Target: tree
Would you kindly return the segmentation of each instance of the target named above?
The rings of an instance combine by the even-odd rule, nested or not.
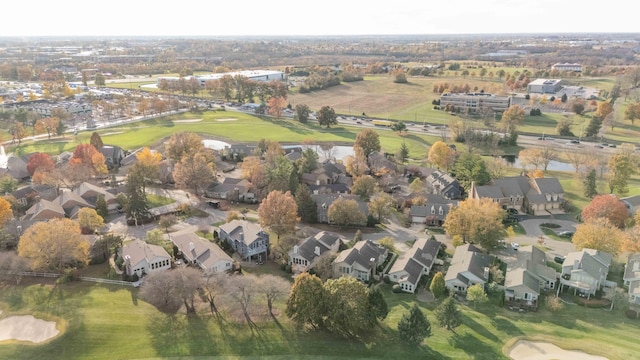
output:
[[[583,192],[585,197],[592,198],[597,194],[596,173],[596,169],[591,169],[588,174],[583,180]]]
[[[195,154],[201,152],[204,148],[201,137],[195,133],[189,132],[178,132],[171,136],[167,145],[166,152],[167,157],[175,162],[179,162],[186,154]]]
[[[225,222],[230,222],[234,220],[238,220],[242,219],[242,215],[237,211],[228,211],[225,218]]]
[[[295,195],[296,205],[297,203],[298,214],[303,222],[309,223],[313,223],[317,222],[317,206],[314,200],[311,192],[306,184],[301,184],[297,189]]]
[[[273,164],[267,165],[265,169],[266,183],[266,188],[269,192],[277,190],[282,192],[291,191],[295,191],[298,184],[298,179],[296,170],[294,164],[287,158],[281,155],[274,158]]]
[[[276,235],[278,239],[281,235],[295,232],[295,227],[300,220],[298,216],[298,208],[294,198],[288,190],[286,193],[276,190],[274,190],[263,200],[258,209],[259,222],[261,226],[268,229]]]
[[[398,152],[398,159],[399,159],[401,163],[405,163],[407,160],[409,156],[409,149],[404,140],[401,144],[401,146]]]
[[[0,228],[4,226],[13,216],[12,208],[11,203],[4,198],[0,197]]]
[[[369,200],[377,190],[377,184],[375,180],[372,176],[368,175],[364,175],[355,179],[351,188],[351,193],[360,196],[360,199],[365,202]]]
[[[599,195],[594,197],[592,201],[582,210],[581,215],[583,221],[588,222],[600,218],[605,218],[614,225],[619,228],[624,228],[626,221],[629,217],[628,211],[624,203],[615,196],[607,195]]]
[[[364,129],[358,133],[354,142],[354,152],[357,152],[358,147],[361,151],[362,155],[366,162],[371,153],[375,152],[379,152],[381,148],[379,136],[377,132],[371,129]]]
[[[471,153],[464,153],[459,156],[454,165],[453,172],[458,180],[463,189],[471,189],[471,185],[475,182],[478,187],[489,182],[491,178],[486,168],[486,164],[480,155]]]
[[[192,189],[196,195],[210,183],[215,174],[214,162],[210,158],[204,151],[194,153],[186,153],[175,166],[173,176],[177,186],[184,188],[188,188]]]
[[[98,87],[105,86],[105,79],[104,75],[100,72],[99,72],[95,74],[94,84]]]
[[[443,226],[448,236],[461,238],[464,243],[468,242],[478,244],[490,251],[498,247],[498,240],[502,239],[506,234],[506,230],[502,222],[506,214],[499,204],[488,198],[483,198],[479,200],[469,199],[459,202],[459,206],[450,210],[445,219]]]
[[[216,302],[216,298],[220,297],[226,293],[226,284],[230,277],[226,273],[206,272],[201,285],[202,289],[202,293],[204,297],[209,305],[211,313],[219,317],[220,313]]]
[[[366,224],[366,216],[361,211],[356,200],[340,198],[334,201],[328,209],[328,217],[329,223],[340,226],[355,225],[361,226]]]
[[[441,272],[437,272],[434,276],[431,282],[429,289],[434,296],[434,297],[439,298],[445,294],[446,290],[444,276]]]
[[[444,327],[448,330],[452,331],[462,323],[461,318],[461,314],[454,301],[453,297],[448,297],[439,305],[435,308],[434,312],[440,326]]]
[[[9,132],[12,137],[12,144],[14,144],[16,140],[18,141],[18,145],[21,145],[21,140],[25,137],[27,136],[27,132],[24,128],[23,124],[20,122],[15,122],[9,127]]]
[[[412,346],[419,346],[425,338],[431,335],[431,325],[429,321],[417,304],[418,303],[414,303],[409,312],[404,314],[398,324],[398,333],[401,340]]]
[[[368,205],[369,213],[376,218],[378,223],[380,223],[390,215],[394,206],[395,199],[390,195],[386,193],[378,193],[372,197]]]
[[[89,243],[85,241],[81,235],[80,226],[70,219],[53,219],[46,222],[38,222],[28,228],[20,238],[18,246],[18,254],[22,257],[28,259],[31,263],[31,267],[35,270],[54,270],[60,273],[67,267],[83,266],[88,264],[89,260]]]
[[[609,160],[608,164],[610,172],[609,183],[610,192],[620,195],[626,194],[628,191],[628,182],[631,176],[636,173],[636,171],[638,164],[638,159],[636,154],[635,154],[633,146],[625,144],[618,148],[618,150]]]
[[[634,124],[634,120],[636,119],[640,119],[640,102],[636,102],[635,104],[629,105],[625,111],[625,119],[627,119],[631,121],[632,125]]]
[[[325,126],[328,128],[332,125],[337,124],[337,117],[333,108],[329,106],[324,106],[318,111],[317,115],[317,119],[320,126]]]
[[[598,117],[594,116],[595,117],[592,117],[586,129],[585,130],[585,134],[583,134],[587,137],[594,137],[598,135],[602,126],[602,119]]]
[[[316,169],[318,165],[318,161],[319,157],[317,152],[310,148],[306,148],[302,153],[302,155],[297,161],[296,159],[296,164],[298,169],[298,173],[301,175],[305,173],[310,173]]]
[[[78,212],[78,223],[80,227],[83,234],[92,234],[96,232],[100,228],[104,225],[104,220],[94,209],[88,208],[81,208]]]
[[[109,233],[104,235],[100,237],[94,246],[98,249],[101,249],[104,260],[117,252],[117,249],[121,247],[123,242],[124,238],[123,236]]]
[[[356,151],[354,155],[349,155],[344,158],[344,163],[348,174],[355,178],[359,177],[366,174],[369,170],[368,166],[360,148],[356,148]]]
[[[474,309],[478,302],[479,303],[485,303],[488,301],[488,297],[486,293],[482,284],[474,284],[467,289],[467,293],[466,297],[468,301],[472,302],[474,305]]]
[[[198,269],[194,267],[179,267],[170,271],[174,277],[173,287],[175,288],[176,296],[181,300],[185,307],[187,314],[196,314],[195,301],[195,297],[203,282],[202,276],[202,272]]]
[[[410,190],[412,194],[421,195],[425,194],[425,185],[423,181],[419,178],[414,179],[409,185],[409,190]]]
[[[49,154],[37,152],[31,155],[27,163],[27,170],[30,176],[34,176],[35,172],[49,172],[55,168],[55,164],[53,160]]]
[[[622,231],[605,218],[596,218],[588,222],[583,223],[577,226],[575,233],[572,238],[572,242],[578,251],[584,248],[599,250],[609,253],[615,257],[621,249],[625,235]]]
[[[145,280],[140,288],[140,297],[163,312],[174,313],[181,307],[181,300],[177,295],[176,283],[178,279],[176,275],[174,275],[174,270],[157,272],[152,272],[145,277]]]
[[[22,272],[30,270],[27,261],[14,252],[10,251],[2,251],[0,254],[0,283],[4,281],[15,281],[15,284],[18,285],[22,278]]]
[[[94,146],[98,150],[104,146],[103,142],[100,136],[97,132],[93,132],[90,139],[90,144]]]
[[[108,171],[106,164],[104,155],[99,152],[92,144],[80,144],[77,145],[69,162],[69,166],[72,168],[76,168],[81,171],[87,170],[96,175],[106,174]]]
[[[136,154],[137,163],[135,165],[144,175],[145,181],[153,182],[159,179],[160,171],[160,164],[162,160],[162,155],[158,152],[151,151],[150,147],[144,147],[141,151]]]
[[[254,297],[258,290],[258,278],[253,275],[246,274],[242,276],[234,276],[228,283],[227,290],[229,291],[229,295],[240,308],[248,325],[252,327],[256,326],[250,316],[249,309],[253,301]]]
[[[408,83],[407,77],[405,73],[402,71],[398,71],[395,76],[394,83],[399,83],[404,84]]]
[[[50,117],[37,120],[34,126],[35,133],[41,133],[46,132],[49,140],[51,137],[51,132],[55,132],[60,122],[58,118],[54,117]]]
[[[400,121],[393,123],[390,128],[392,129],[391,130],[399,133],[403,133],[402,132],[407,130],[406,124],[403,122],[401,121]]]
[[[398,253],[398,251],[395,245],[396,242],[394,238],[390,236],[386,236],[378,240],[378,244],[393,253]],[[360,240],[353,239],[353,243],[351,247],[357,243],[357,242],[362,240],[362,236],[360,233]]]
[[[295,106],[295,119],[302,123],[306,123],[308,120],[310,112],[310,109],[308,105],[304,104],[299,104]]]
[[[566,117],[559,120],[556,129],[558,135],[563,136],[574,136],[573,131],[572,133],[573,121],[571,118]]]
[[[501,124],[506,133],[510,134],[514,134],[517,130],[517,126],[523,122],[525,117],[525,113],[523,108],[517,105],[511,105],[507,110],[503,112],[501,119]]]
[[[266,274],[259,277],[257,282],[258,286],[258,291],[264,295],[267,305],[267,309],[270,316],[274,319],[277,319],[273,312],[273,304],[280,298],[288,294],[291,287],[290,283],[286,280],[279,276]]]
[[[348,338],[360,335],[371,327],[376,322],[372,322],[373,317],[369,313],[370,309],[368,298],[368,290],[365,284],[350,276],[344,276],[337,279],[330,279],[323,285],[325,300],[325,319],[324,324],[329,332]]]
[[[382,293],[379,288],[374,286],[369,289],[368,296],[368,302],[369,308],[368,312],[371,318],[370,321],[373,325],[377,320],[384,320],[387,316],[389,312],[388,305]]]
[[[596,111],[594,115],[594,117],[601,118],[599,119],[604,119],[610,114],[614,111],[613,107],[611,103],[606,101],[603,101],[598,103]]]
[[[324,327],[325,306],[329,305],[326,299],[324,288],[321,279],[314,275],[307,273],[302,273],[295,278],[294,283],[291,289],[287,303],[286,312],[287,316],[300,326],[303,325],[309,325],[316,329]]]
[[[0,177],[0,192],[4,194],[14,192],[18,187],[18,181],[11,176],[6,174],[1,176]]]
[[[165,228],[164,229],[167,234],[169,229],[170,228],[174,225],[177,224],[178,221],[176,216],[172,214],[168,214],[160,217],[158,224],[161,228]]]
[[[268,106],[268,113],[273,116],[277,119],[280,119],[282,116],[282,110],[285,108],[286,100],[285,98],[276,96],[269,99]]]
[[[441,141],[436,141],[431,147],[428,152],[427,159],[430,163],[438,168],[444,169],[448,169],[452,165],[455,158],[455,154],[454,150],[450,148],[447,144]]]
[[[130,172],[127,177],[126,188],[126,201],[124,201],[123,207],[128,219],[133,219],[136,224],[137,225],[149,216],[149,212],[144,185],[144,179],[141,174],[134,172]]]

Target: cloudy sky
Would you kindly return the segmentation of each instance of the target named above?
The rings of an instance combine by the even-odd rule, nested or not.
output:
[[[3,3],[0,14],[0,36],[132,36],[161,35],[184,36],[283,35],[364,35],[387,34],[450,34],[515,33],[618,32],[640,32],[635,11],[630,11],[635,3],[622,0],[609,0],[604,3],[591,0],[469,0],[447,1],[422,0],[394,1],[334,0],[272,0],[268,1],[246,0],[182,0],[178,1],[122,0],[91,1],[67,0],[28,0]]]

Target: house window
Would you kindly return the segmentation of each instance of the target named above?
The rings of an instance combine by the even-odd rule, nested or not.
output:
[[[433,206],[431,209],[431,214],[435,214],[435,209]]]
[[[441,207],[439,210],[439,215],[443,215],[443,210]]]
[[[530,294],[529,293],[525,293],[524,295],[524,299],[527,300],[531,299],[530,298]]]

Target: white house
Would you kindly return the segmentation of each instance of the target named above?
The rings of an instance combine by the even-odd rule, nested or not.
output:
[[[326,253],[336,254],[342,241],[338,235],[325,231],[321,231],[315,235],[307,238],[297,245],[288,253],[289,257],[289,263],[291,266],[293,274],[296,274],[309,271],[310,269],[314,267],[319,257]]]
[[[334,277],[346,276],[350,276],[362,281],[370,281],[373,276],[376,275],[376,268],[383,263],[387,256],[388,250],[370,240],[363,240],[358,242],[351,248],[340,252],[333,263]]]
[[[633,253],[628,255],[628,260],[625,266],[625,270],[623,278],[625,287],[628,287],[629,302],[633,304],[640,304],[640,253]]]
[[[231,270],[233,266],[233,259],[228,255],[217,245],[207,240],[202,238],[191,232],[171,235],[171,240],[178,249],[180,253],[186,262],[198,266],[205,272],[216,273]]]
[[[569,253],[562,264],[562,270],[560,283],[561,285],[560,291],[565,286],[574,289],[574,293],[579,292],[589,297],[595,295],[596,291],[605,285],[612,259],[611,254],[597,250],[591,249],[583,249],[582,251]]]
[[[489,269],[494,257],[490,255],[482,253],[481,250],[470,244],[466,244],[457,247],[455,251],[449,267],[445,276],[445,285],[450,292],[466,293],[468,287],[476,284],[480,284],[484,285],[489,279]]]
[[[400,256],[389,271],[388,275],[391,282],[399,284],[402,290],[410,293],[414,293],[422,276],[430,273],[433,266],[437,259],[437,255],[441,245],[441,242],[431,239],[417,239],[411,249]]]
[[[121,253],[126,269],[126,274],[130,276],[134,274],[141,276],[156,271],[170,269],[171,267],[171,257],[162,246],[149,244],[141,240],[137,239],[122,245]]]
[[[555,289],[557,282],[557,275],[554,269],[546,266],[546,254],[541,250],[530,245],[520,247],[517,253],[517,260],[509,265],[507,271],[505,278],[505,301],[509,302],[513,302],[533,309],[537,308],[537,300],[542,292]]]

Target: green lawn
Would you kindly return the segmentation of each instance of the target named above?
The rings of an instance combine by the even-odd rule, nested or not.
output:
[[[146,197],[149,208],[153,208],[162,206],[174,203],[175,201],[176,200],[170,198],[154,194],[147,194]]]
[[[280,326],[269,319],[258,323],[258,329],[253,331],[242,323],[216,321],[205,309],[195,317],[187,317],[182,314],[165,315],[138,298],[136,289],[74,282],[53,287],[36,284],[3,288],[0,294],[0,306],[4,312],[2,316],[14,314],[32,314],[50,320],[60,319],[61,336],[41,345],[21,344],[7,341],[0,346],[0,359],[110,359],[187,357],[191,359],[204,356],[225,359],[329,359],[365,358],[486,359],[506,359],[502,352],[518,338],[549,341],[568,349],[579,349],[586,352],[606,356],[611,360],[632,358],[640,352],[640,344],[636,341],[640,333],[640,322],[627,320],[619,313],[567,305],[561,312],[552,314],[543,309],[536,313],[518,314],[490,305],[479,305],[477,311],[462,305],[463,324],[453,333],[438,327],[432,311],[436,304],[422,306],[432,324],[433,334],[418,348],[409,348],[398,342],[396,324],[415,301],[415,295],[391,293],[389,285],[381,286],[390,308],[390,314],[381,326],[363,338],[347,341],[319,332],[296,329],[284,316],[280,316]],[[281,311],[283,304],[279,302],[275,307]]]

